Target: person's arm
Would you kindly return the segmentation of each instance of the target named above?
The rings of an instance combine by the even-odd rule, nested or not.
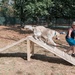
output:
[[[69,39],[71,36],[72,30],[74,29],[70,28],[68,34]]]

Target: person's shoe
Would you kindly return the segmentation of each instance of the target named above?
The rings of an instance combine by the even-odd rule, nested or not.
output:
[[[75,54],[70,55],[74,57],[75,57]]]

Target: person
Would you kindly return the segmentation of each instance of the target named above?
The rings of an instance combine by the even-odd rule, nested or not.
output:
[[[66,51],[68,52],[72,50],[72,54],[71,55],[75,57],[75,20],[72,24],[72,25],[69,29],[66,36],[66,40],[70,46],[70,50]]]

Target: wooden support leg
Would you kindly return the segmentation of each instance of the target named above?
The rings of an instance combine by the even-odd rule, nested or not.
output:
[[[34,56],[34,43],[32,41],[28,40],[27,41],[27,60],[30,61],[30,58],[33,54]]]
[[[30,52],[31,52],[30,45],[30,40],[27,40],[27,60],[30,61],[30,55],[31,57]]]
[[[34,55],[34,44],[31,40],[31,46],[30,44],[31,48],[31,55]]]

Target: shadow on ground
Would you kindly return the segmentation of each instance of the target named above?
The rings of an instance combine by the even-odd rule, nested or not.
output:
[[[51,63],[55,63],[60,64],[67,65],[71,66],[72,65],[61,58],[55,57],[51,57],[53,56],[49,57],[44,55],[38,54],[34,54],[34,56],[30,57],[33,59],[42,61]],[[0,57],[20,57],[24,59],[25,60],[27,60],[27,54],[25,53],[0,53]]]
[[[33,56],[32,55],[32,59],[40,60],[46,62],[55,63],[60,64],[67,65],[71,66],[72,64],[69,63],[62,59],[63,58],[53,57],[52,56],[50,57],[44,55],[36,54]]]
[[[26,60],[27,56],[27,54],[25,53],[0,53],[0,57],[20,57]]]

